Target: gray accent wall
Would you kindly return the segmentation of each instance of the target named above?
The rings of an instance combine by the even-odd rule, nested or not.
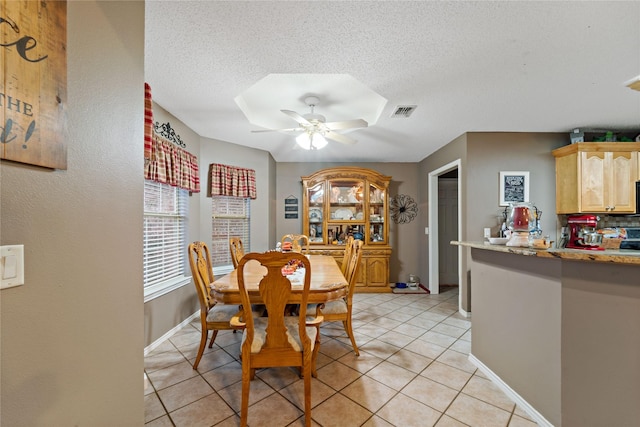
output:
[[[145,347],[155,342],[199,310],[199,304],[194,284],[192,280],[185,285],[166,294],[159,296],[144,303],[145,334],[144,343]],[[199,155],[200,149],[200,136],[193,131],[155,102],[153,106],[154,122],[162,124],[169,123],[186,146],[184,149],[195,155]],[[200,231],[201,201],[206,193],[206,180],[203,184],[203,179],[206,175],[206,171],[202,171],[202,164],[200,164],[201,193],[192,193],[189,197],[189,205],[188,242],[199,240],[209,241],[201,236]],[[189,272],[188,260],[184,270]],[[153,95],[153,87],[151,89]]]
[[[186,146],[186,150],[198,156],[199,162],[201,192],[190,195],[189,218],[189,231],[188,242],[199,240],[211,243],[212,229],[212,199],[207,196],[209,163],[219,163],[256,170],[257,199],[250,201],[251,217],[251,240],[249,249],[253,251],[266,251],[275,239],[275,228],[267,225],[273,223],[274,212],[275,176],[276,171],[275,162],[268,152],[213,139],[202,138],[159,105],[154,103],[154,121],[161,123],[169,122]],[[151,345],[200,309],[194,284],[192,279],[189,283],[171,292],[144,303],[145,319],[145,347]],[[187,263],[185,270],[190,276],[190,269]]]
[[[52,170],[2,161],[0,165],[1,189],[1,212],[0,241],[1,245],[24,244],[25,282],[23,286],[0,290],[0,403],[0,426],[139,426],[144,424],[143,351],[144,332],[142,278],[143,152],[144,96],[144,2],[122,2],[69,1],[67,5],[67,124],[68,170]]]
[[[467,213],[466,202],[467,187],[466,183],[467,167],[467,144],[468,134],[463,134],[425,159],[418,163],[418,176],[420,192],[419,202],[420,212],[419,216],[420,222],[420,229],[415,232],[419,237],[419,255],[420,275],[424,282],[428,284],[429,270],[429,236],[424,234],[424,228],[430,226],[428,213],[429,209],[429,198],[428,177],[430,173],[460,159],[461,166],[458,172],[459,190],[461,203],[459,217],[462,227],[458,240],[466,240],[466,231]],[[459,283],[460,299],[463,311],[470,311],[470,297],[467,274],[463,274]],[[467,255],[461,256],[459,262],[463,272],[467,272]]]
[[[474,304],[471,354],[494,375],[554,426],[636,426],[640,417],[640,371],[637,364],[640,359],[640,286],[638,281],[640,265],[542,258],[472,248],[471,252]]]
[[[462,229],[458,240],[483,241],[483,228],[490,227],[497,233],[497,215],[504,207],[499,207],[499,171],[530,171],[530,199],[543,211],[542,226],[544,233],[552,235],[552,240],[557,241],[556,233],[560,225],[556,222],[555,205],[555,161],[551,153],[552,150],[568,143],[568,135],[564,133],[475,132],[468,132],[457,138],[419,163],[420,199],[422,228],[429,225],[428,210],[428,190],[427,181],[429,173],[460,158],[462,166],[458,176],[461,188],[461,211]],[[470,283],[470,259],[464,251],[460,261],[463,273],[460,283],[461,303],[463,310],[472,312],[472,301]],[[416,230],[420,236],[420,253],[421,277],[428,277],[428,237]]]
[[[319,170],[327,168],[351,166],[367,168],[392,177],[389,189],[389,195],[405,194],[410,196],[418,203],[419,189],[418,170],[415,163],[301,163],[279,162],[277,166],[276,201],[276,238],[280,239],[282,235],[290,233],[298,233],[302,231],[302,186],[301,177],[310,175]],[[421,269],[419,253],[419,236],[416,230],[420,228],[419,216],[411,222],[404,224],[396,224],[391,220],[389,224],[389,235],[392,252],[390,262],[390,282],[407,282],[409,274],[418,274]],[[284,199],[292,195],[299,199],[299,216],[297,220],[284,218]],[[426,283],[427,276],[420,275],[422,282]]]

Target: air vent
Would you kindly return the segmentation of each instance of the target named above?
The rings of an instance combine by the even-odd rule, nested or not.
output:
[[[406,118],[410,117],[410,116],[417,107],[417,105],[401,105],[396,107],[396,108],[391,116],[393,118]]]

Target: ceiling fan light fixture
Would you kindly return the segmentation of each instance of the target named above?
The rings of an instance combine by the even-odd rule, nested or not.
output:
[[[314,150],[321,149],[328,144],[327,140],[319,133],[313,132],[311,133],[305,132],[296,137],[296,141],[299,146],[304,149],[309,150]]]
[[[626,86],[633,90],[640,91],[640,75],[624,83],[625,85]]]

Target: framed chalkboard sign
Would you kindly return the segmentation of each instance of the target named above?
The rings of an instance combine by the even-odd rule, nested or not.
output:
[[[292,195],[291,195],[284,199],[284,203],[285,219],[298,219],[298,199]]]
[[[499,188],[500,206],[507,206],[511,203],[525,202],[529,202],[529,171],[501,171],[499,174]]]

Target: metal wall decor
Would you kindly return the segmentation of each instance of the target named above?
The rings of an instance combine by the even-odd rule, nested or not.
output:
[[[160,136],[181,147],[186,149],[186,144],[182,141],[180,137],[171,126],[169,122],[162,124],[155,122],[154,127],[154,132]]]
[[[393,221],[397,224],[402,224],[411,222],[417,215],[418,207],[415,201],[408,195],[400,194],[390,198],[390,211]]]

